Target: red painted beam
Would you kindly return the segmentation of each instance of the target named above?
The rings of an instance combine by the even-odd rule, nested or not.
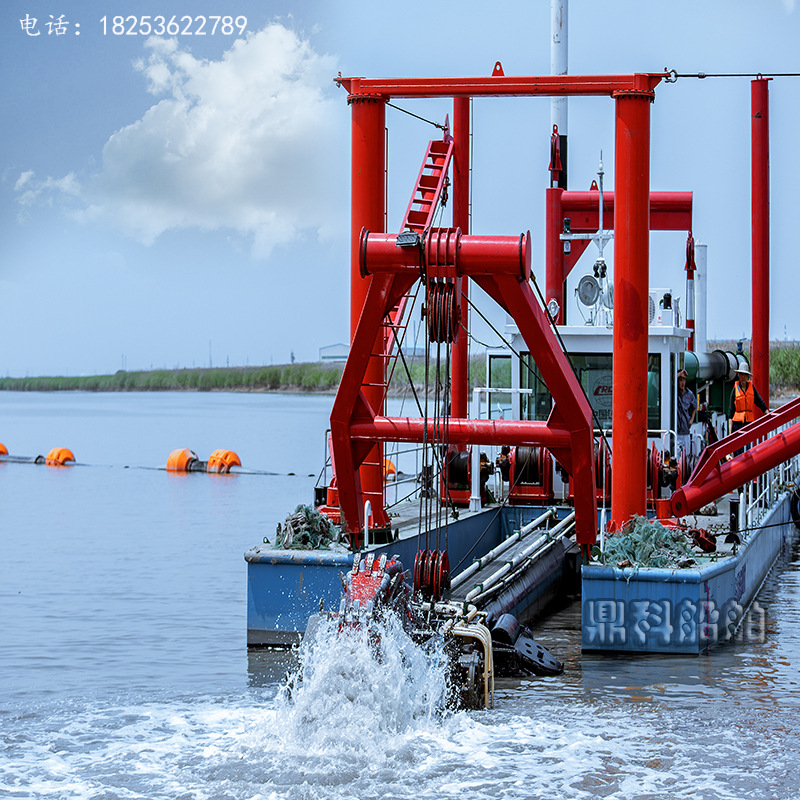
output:
[[[769,397],[769,308],[770,264],[769,139],[769,79],[759,78],[751,82],[752,195],[752,333],[751,360],[753,372],[753,381],[762,397]],[[761,412],[757,410],[757,417]]]
[[[363,495],[368,493],[370,500],[374,502],[376,489],[364,482],[363,475],[376,467],[382,481],[382,462],[374,462],[374,452],[382,450],[378,444],[371,453],[365,453],[349,436],[349,426],[352,419],[359,416],[371,418],[383,410],[371,404],[367,397],[367,390],[377,387],[361,387],[366,381],[364,377],[373,358],[375,337],[385,316],[413,284],[414,278],[380,274],[371,279],[362,310],[330,416],[332,453],[335,460],[338,493],[343,525],[357,545],[363,525]],[[374,526],[388,525],[388,517],[382,504],[372,503]]]
[[[724,460],[734,452],[764,438],[777,429],[790,424],[800,416],[800,396],[775,410],[748,424],[735,433],[724,438],[706,448],[686,484],[672,498],[673,513],[678,517],[692,512],[757,475],[798,453],[792,449],[795,434],[789,434],[788,441],[784,436],[782,458],[774,462],[776,456],[775,445],[763,448],[759,444],[739,456],[728,461]],[[761,471],[752,474],[753,459]],[[786,432],[800,427],[797,423]]]
[[[765,437],[778,428],[791,423],[800,416],[800,396],[743,427],[736,432],[707,447],[695,467],[687,483],[701,483],[712,472],[719,461],[756,441]]]
[[[454,99],[454,122],[453,129],[454,145],[452,194],[453,198],[453,226],[468,235],[470,231],[470,102],[468,98],[459,97]],[[452,345],[452,353],[451,416],[456,417],[467,417],[469,377],[469,338],[461,332]],[[463,330],[469,330],[469,281],[463,278],[456,281],[456,301]]]
[[[510,274],[523,280],[529,280],[531,275],[531,245],[530,232],[516,236],[464,236],[456,229],[431,229],[423,244],[426,275],[430,278]],[[418,247],[397,247],[397,234],[375,234],[363,230],[359,246],[361,275],[411,273],[418,274],[423,262],[423,255]]]
[[[692,214],[693,196],[692,192],[650,192],[650,230],[667,230],[688,231],[692,230]],[[566,191],[561,198],[561,217],[570,217],[572,232],[591,233],[597,231],[599,223],[599,191]],[[603,194],[604,226],[608,229],[614,228],[615,192],[605,190]]]
[[[535,354],[536,364],[546,385],[551,393],[555,404],[548,423],[554,427],[563,427],[570,431],[570,447],[568,461],[559,454],[559,459],[573,477],[575,487],[576,533],[578,544],[589,545],[595,543],[597,531],[597,509],[595,492],[596,478],[594,468],[594,442],[591,409],[577,378],[544,312],[534,294],[530,282],[506,273],[493,276],[477,276],[474,281],[513,317],[530,352]]]
[[[426,436],[428,441],[441,440],[442,428],[446,426],[448,441],[453,444],[510,445],[544,445],[550,449],[569,448],[571,441],[570,431],[562,427],[550,427],[546,422],[503,420],[486,420],[451,418],[445,423],[431,419],[377,416],[372,420],[358,420],[350,423],[350,436],[354,439],[394,442],[422,442]]]
[[[546,304],[555,299],[558,304],[559,308],[554,320],[558,324],[564,324],[566,318],[565,309],[566,304],[564,286],[566,276],[564,266],[564,244],[560,238],[563,227],[564,214],[562,201],[565,191],[557,187],[546,188]]]
[[[499,76],[466,78],[462,77],[378,79],[359,77],[336,77],[335,82],[346,89],[351,96],[371,96],[387,99],[392,98],[520,96],[611,96],[619,92],[651,92],[668,73],[641,73],[630,75],[615,75]]]
[[[350,301],[351,327],[351,346],[354,339],[361,313],[370,283],[359,271],[358,244],[360,233],[363,227],[378,231],[384,230],[385,220],[385,103],[375,98],[362,98],[351,103],[351,297]],[[375,502],[376,496],[382,496],[383,488],[382,463],[382,447],[376,446],[360,472],[361,491],[371,496],[374,522],[381,527],[389,522],[381,503]],[[385,358],[373,355],[370,359],[363,377],[364,383],[373,384],[364,389],[369,402],[377,406],[381,404],[381,393],[378,385],[384,382]],[[376,328],[377,336],[371,345],[371,353],[384,353],[383,330]]]
[[[564,242],[560,239],[564,217],[571,220],[571,231],[575,233],[595,233],[599,227],[599,192],[595,190],[583,191],[565,191],[559,188],[548,188],[546,192],[547,219],[546,224],[546,300],[556,299],[560,307],[556,320],[557,324],[567,323],[566,314],[565,281],[580,256],[587,249],[588,241],[579,239],[571,241],[569,254],[564,253]],[[650,230],[692,230],[692,192],[650,192]],[[615,193],[611,190],[603,193],[604,225],[608,230],[614,227]]]
[[[707,474],[704,480],[697,482],[692,480],[672,494],[671,501],[673,515],[679,517],[692,513],[709,503],[800,453],[800,422],[775,435],[755,445],[750,449],[729,461],[718,462]]]
[[[615,304],[615,322],[613,332],[613,402],[612,417],[614,477],[612,484],[612,524],[619,529],[635,515],[644,516],[646,512],[647,399],[649,251],[650,109],[651,95],[631,93],[617,96],[616,103],[615,186],[616,191],[614,300]]]

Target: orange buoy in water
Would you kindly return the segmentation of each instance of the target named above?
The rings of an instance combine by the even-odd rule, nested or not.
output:
[[[0,455],[8,455],[8,451],[5,445],[1,443],[0,444]]]
[[[218,449],[212,453],[207,463],[207,472],[212,473],[229,473],[232,466],[241,466],[241,462],[238,455],[234,451]]]
[[[383,458],[383,474],[384,480],[391,480],[395,479],[396,475],[396,469],[394,464],[389,458]]]
[[[167,471],[180,472],[188,472],[192,464],[198,460],[197,455],[188,448],[173,450],[168,459],[166,467]]]
[[[72,452],[67,448],[54,448],[50,450],[45,459],[45,463],[50,466],[65,466],[68,461],[74,462],[75,458]]]

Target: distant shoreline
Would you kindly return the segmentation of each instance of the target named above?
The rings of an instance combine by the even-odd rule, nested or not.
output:
[[[119,371],[109,375],[79,376],[48,376],[17,378],[0,378],[0,391],[77,391],[100,392],[151,391],[212,391],[334,394],[338,387],[344,367],[344,363],[305,362],[270,366],[173,369],[164,369],[144,371]],[[485,384],[485,358],[479,355],[470,361],[470,384]],[[407,364],[415,386],[423,386],[425,377],[425,361],[420,358],[412,358]],[[394,373],[390,394],[402,393],[410,384],[404,369],[398,365]]]
[[[48,376],[0,379],[0,390],[31,391],[78,391],[101,392],[153,391],[309,392],[334,393],[341,378],[343,364],[293,364],[262,367],[230,367],[128,371],[120,370],[113,374],[86,376]]]
[[[164,369],[133,371],[118,370],[115,374],[87,376],[49,376],[14,378],[0,378],[0,391],[77,391],[100,392],[151,391],[225,391],[230,392],[335,394],[342,376],[344,363],[304,362],[289,364],[264,366]],[[770,354],[770,399],[782,402],[800,394],[800,348],[773,345]],[[469,372],[469,386],[486,385],[486,364],[485,355],[471,357]],[[398,362],[395,367],[389,394],[394,396],[403,394],[411,384],[404,367]],[[408,359],[408,369],[415,387],[422,387],[425,382],[425,360],[419,357]]]

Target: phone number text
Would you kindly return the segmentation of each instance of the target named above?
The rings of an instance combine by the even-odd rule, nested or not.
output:
[[[128,36],[149,36],[153,35],[180,36],[194,35],[198,36],[222,34],[227,36],[243,34],[247,26],[247,18],[243,16],[180,16],[174,15],[169,18],[161,15],[151,16],[135,16],[105,16],[100,19],[103,35]]]

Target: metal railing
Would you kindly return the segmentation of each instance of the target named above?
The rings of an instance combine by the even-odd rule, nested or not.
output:
[[[789,484],[800,476],[800,455],[796,455],[745,484],[739,493],[739,529],[743,538],[747,538],[748,533],[757,527],[779,500]],[[754,445],[778,435],[790,427],[790,423],[777,429],[767,436],[757,440]]]

